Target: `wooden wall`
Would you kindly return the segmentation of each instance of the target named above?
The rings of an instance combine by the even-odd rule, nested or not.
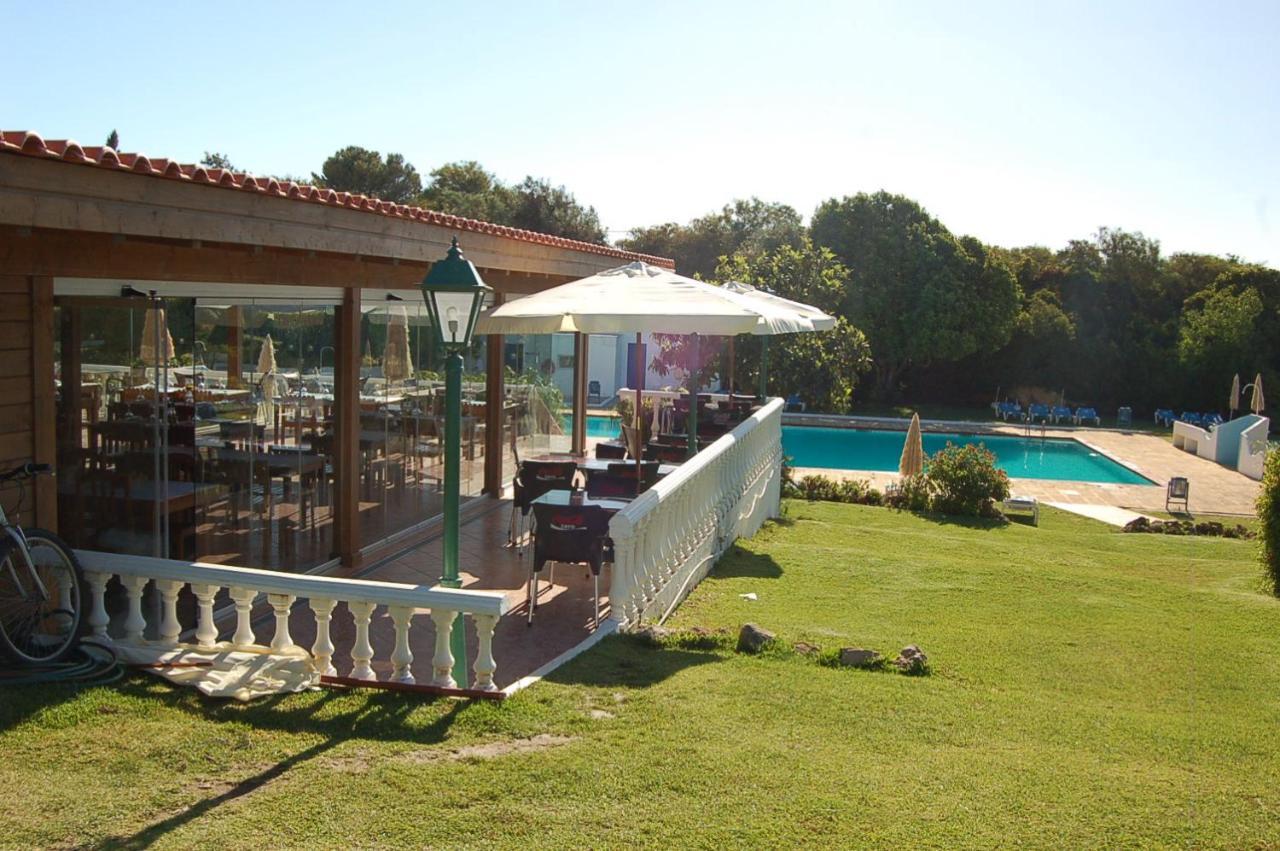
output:
[[[55,435],[52,425],[54,419],[53,308],[52,279],[48,277],[0,274],[0,469],[7,469],[27,462],[54,463]],[[27,483],[20,521],[25,525],[56,526],[56,493],[53,477],[43,477],[34,484]],[[18,487],[11,483],[0,489],[0,502],[9,513],[17,507]]]

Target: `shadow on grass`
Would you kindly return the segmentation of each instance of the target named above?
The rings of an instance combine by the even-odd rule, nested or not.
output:
[[[343,696],[342,691],[326,690],[317,694],[314,700],[300,705],[296,695],[282,695],[264,698],[247,707],[192,698],[192,693],[177,689],[150,690],[135,681],[125,681],[119,687],[197,714],[204,720],[229,721],[293,733],[304,732],[321,734],[325,737],[314,745],[291,755],[252,776],[240,781],[218,795],[204,799],[131,835],[107,837],[99,847],[119,849],[139,849],[149,847],[170,832],[206,815],[216,809],[275,781],[297,766],[355,738],[406,739],[426,744],[441,743],[465,704],[451,701],[445,712],[426,726],[405,727],[406,716],[423,703],[392,692],[374,692],[349,710],[322,718],[315,717]],[[286,708],[288,701],[299,705]]]
[[[638,637],[626,635],[614,635],[606,638],[591,650],[546,677],[547,681],[567,685],[602,687],[622,686],[640,688],[654,685],[690,667],[719,661],[724,657],[714,652],[690,650],[667,646],[655,646]]]
[[[985,531],[991,531],[1006,528],[1009,524],[1011,518],[994,518],[944,514],[936,512],[914,512],[906,512],[917,518],[934,523],[941,526],[955,526]]]

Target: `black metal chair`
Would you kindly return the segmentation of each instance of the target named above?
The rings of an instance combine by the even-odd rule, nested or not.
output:
[[[607,472],[593,471],[588,476],[586,486],[586,492],[589,497],[600,498],[631,499],[638,495],[635,475],[625,476]]]
[[[678,446],[663,444],[656,444],[650,443],[645,450],[645,460],[679,464],[687,460],[688,450],[686,446]]]
[[[1184,477],[1175,477],[1170,479],[1167,485],[1166,498],[1166,511],[1170,511],[1170,504],[1173,502],[1181,502],[1184,511],[1189,512],[1189,480]]]
[[[576,461],[541,461],[527,460],[522,462],[513,483],[514,491],[511,520],[509,528],[509,544],[517,547],[517,555],[523,556],[524,520],[529,514],[534,500],[551,490],[572,489],[577,470]]]
[[[599,575],[604,561],[608,535],[609,513],[604,508],[594,505],[579,505],[557,506],[539,504],[533,506],[534,520],[534,554],[528,582],[528,625],[531,626],[538,599],[538,576],[546,562],[583,563],[589,565],[594,583],[594,626],[599,626]]]
[[[627,454],[626,445],[619,442],[613,441],[601,441],[595,445],[595,457],[598,459],[625,459]]]
[[[646,490],[657,482],[660,462],[656,460],[646,460],[637,465],[635,462],[617,463],[610,463],[606,470],[608,474],[627,478],[634,482],[638,472],[641,482],[641,491]]]

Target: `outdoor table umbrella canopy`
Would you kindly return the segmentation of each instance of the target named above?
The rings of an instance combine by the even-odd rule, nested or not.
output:
[[[722,288],[738,297],[745,303],[760,309],[797,315],[807,321],[810,327],[803,330],[811,331],[830,331],[836,326],[836,319],[813,306],[782,297],[750,285],[735,281],[727,281]],[[735,362],[732,336],[730,337],[728,354],[729,368],[728,382],[730,393],[733,393]],[[767,349],[768,341],[766,336],[762,352],[761,373],[761,395],[764,395],[765,374],[767,370]],[[759,325],[751,333],[759,335],[785,332],[766,332]]]
[[[815,330],[812,321],[795,311],[748,301],[743,295],[642,262],[634,262],[506,303],[481,316],[476,327],[477,334],[540,334],[574,332],[588,334],[661,333],[677,335],[702,334],[715,335],[796,333]],[[642,411],[642,392],[636,387],[635,423],[638,428]],[[643,364],[638,364],[637,375],[643,375]]]

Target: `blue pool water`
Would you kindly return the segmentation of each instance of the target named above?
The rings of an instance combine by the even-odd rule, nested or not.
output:
[[[620,434],[619,421],[617,417],[594,415],[588,415],[586,419],[587,423],[587,437],[609,439],[617,438]],[[565,434],[570,434],[572,429],[572,417],[564,414],[561,419]]]
[[[924,453],[933,454],[950,442],[958,445],[981,443],[995,454],[997,465],[1012,477],[1102,483],[1151,485],[1151,481],[1075,440],[1030,438],[1000,435],[968,435],[956,433],[924,433],[923,438]],[[897,471],[905,440],[905,432],[879,430],[786,426],[782,428],[784,451],[793,466],[850,470]]]

